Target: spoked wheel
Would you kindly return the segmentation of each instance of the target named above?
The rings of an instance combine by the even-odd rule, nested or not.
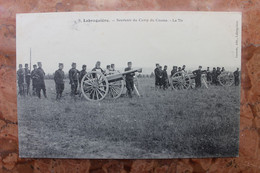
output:
[[[81,86],[81,90],[83,95],[87,100],[92,101],[99,101],[103,99],[104,99],[108,92],[109,88],[108,81],[106,77],[100,72],[96,71],[90,71],[92,72],[88,72],[82,79]]]
[[[218,77],[218,79],[219,83],[223,86],[231,86],[234,82],[234,77],[233,73],[229,72],[225,72],[221,73]]]
[[[187,73],[180,71],[181,72],[176,72],[171,78],[171,84],[172,88],[176,89],[177,90],[184,90],[189,89],[191,85],[191,81],[190,77]]]
[[[124,81],[122,80],[118,80],[120,81],[109,82],[109,96],[114,99],[115,99],[121,96],[122,93],[124,88]]]

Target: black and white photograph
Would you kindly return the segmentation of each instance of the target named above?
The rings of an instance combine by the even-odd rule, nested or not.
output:
[[[16,14],[16,39],[17,97],[19,153],[19,158],[40,158],[139,159],[193,158],[238,157],[239,143],[241,57],[241,12],[137,11],[94,11],[88,12],[28,13]]]

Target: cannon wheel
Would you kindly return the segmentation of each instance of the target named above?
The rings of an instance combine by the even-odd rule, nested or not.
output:
[[[218,79],[219,83],[223,86],[229,86],[233,85],[234,81],[234,77],[233,73],[229,72],[222,72],[218,77]]]
[[[190,88],[191,86],[191,80],[190,76],[186,73],[181,71],[177,72],[171,77],[171,85],[173,89],[180,90],[185,90]]]
[[[81,84],[81,90],[83,95],[87,100],[92,101],[99,101],[103,99],[104,99],[108,92],[109,88],[108,80],[107,79],[101,72],[97,71],[90,71],[92,72],[88,72],[82,79]]]
[[[115,99],[121,96],[122,93],[124,89],[124,81],[122,80],[118,80],[120,81],[109,82],[109,96],[114,99]]]

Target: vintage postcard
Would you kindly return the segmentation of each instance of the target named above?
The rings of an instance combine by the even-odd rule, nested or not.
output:
[[[107,159],[182,158],[230,157],[237,157],[239,148],[240,87],[241,49],[241,12],[202,12],[142,11],[110,11],[108,12],[82,12],[17,14],[17,95],[19,138],[19,158],[76,158]]]

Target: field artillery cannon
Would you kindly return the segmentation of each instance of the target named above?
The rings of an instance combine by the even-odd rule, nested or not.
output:
[[[191,73],[190,74],[182,71],[177,71],[170,79],[171,83],[170,83],[172,88],[175,89],[180,89],[185,90],[191,88],[193,88],[195,85],[194,81],[195,77],[195,75]],[[232,72],[222,72],[217,78],[218,81],[221,86],[225,86],[229,87],[229,86],[233,85],[234,81],[234,76]],[[212,81],[207,82],[207,78],[205,73],[203,73],[201,79],[202,86],[203,86],[208,89],[208,85],[211,84]]]
[[[89,72],[82,78],[81,85],[81,90],[82,94],[87,100],[92,101],[99,101],[103,100],[108,94],[111,98],[117,99],[116,98],[120,97],[124,89],[125,84],[124,83],[124,76],[128,74],[137,72],[141,73],[142,72],[142,68],[138,68],[140,69],[129,70],[131,71],[126,71],[122,73],[118,73],[107,75],[106,76],[102,73],[98,71],[93,71]],[[134,87],[138,94],[138,92],[135,86]]]

